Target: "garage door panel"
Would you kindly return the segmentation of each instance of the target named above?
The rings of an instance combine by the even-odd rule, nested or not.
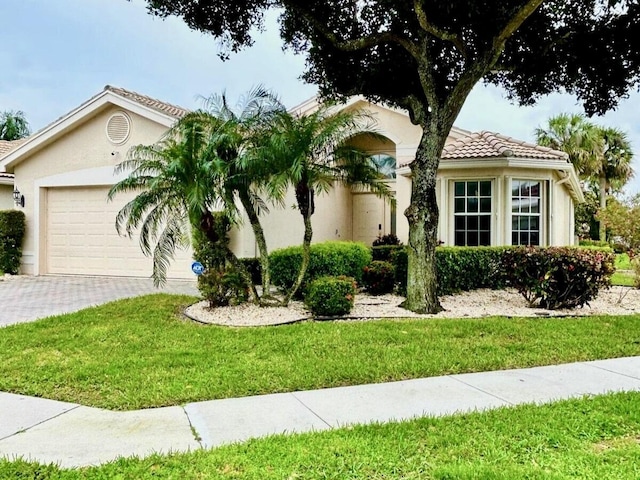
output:
[[[47,273],[58,274],[105,275],[150,277],[152,270],[152,259],[145,257],[140,248],[137,234],[131,238],[119,236],[115,228],[115,219],[118,211],[134,195],[125,195],[113,202],[107,202],[108,187],[97,187],[95,188],[52,188],[48,190],[47,202],[45,252]],[[178,251],[168,273],[169,278],[194,278],[190,269],[191,259],[191,251]]]

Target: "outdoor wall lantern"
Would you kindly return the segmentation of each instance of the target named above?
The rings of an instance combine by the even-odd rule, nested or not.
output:
[[[18,187],[14,187],[13,196],[14,202],[16,206],[23,207],[25,206],[25,198],[17,188]]]

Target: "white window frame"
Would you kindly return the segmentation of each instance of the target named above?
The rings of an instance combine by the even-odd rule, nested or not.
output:
[[[507,193],[508,197],[507,214],[507,235],[506,242],[510,245],[519,245],[519,243],[514,244],[513,239],[513,218],[515,214],[517,216],[522,215],[535,216],[530,213],[522,212],[513,212],[513,190],[515,182],[537,182],[540,186],[540,199],[539,212],[537,213],[538,221],[538,231],[539,239],[538,246],[548,246],[549,220],[549,180],[546,178],[522,177],[513,176],[509,178]]]
[[[497,232],[498,224],[495,213],[498,201],[497,194],[497,183],[494,177],[483,177],[472,178],[474,177],[450,178],[448,184],[449,190],[448,221],[450,222],[449,229],[449,245],[456,246],[455,237],[456,233],[455,222],[456,218],[455,205],[455,184],[458,182],[464,182],[465,186],[470,182],[489,182],[491,190],[490,198],[491,200],[491,207],[489,212],[482,213],[478,210],[478,215],[487,216],[490,222],[489,231],[489,246],[494,245]],[[465,192],[465,199],[467,197]]]

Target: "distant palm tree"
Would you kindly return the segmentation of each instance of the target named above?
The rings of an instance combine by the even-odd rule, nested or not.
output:
[[[605,209],[607,205],[607,199],[613,190],[618,190],[623,186],[633,177],[634,173],[631,165],[633,154],[630,143],[625,132],[615,128],[604,128],[600,127],[599,132],[602,144],[601,153],[597,167],[592,175],[592,180],[597,183],[599,188],[600,208]],[[603,221],[599,223],[600,239],[604,239],[606,234],[606,229]]]
[[[294,188],[297,208],[303,219],[304,227],[302,263],[295,283],[286,295],[283,303],[287,304],[302,284],[310,259],[310,246],[313,234],[311,218],[315,210],[315,194],[328,192],[336,182],[346,185],[363,185],[378,195],[391,199],[391,193],[382,175],[371,161],[367,152],[349,145],[348,141],[354,136],[361,134],[377,137],[370,117],[359,111],[340,111],[333,114],[330,106],[324,105],[312,113],[299,116],[285,111],[277,116],[264,147],[262,157],[273,169],[267,186],[270,198],[282,201],[288,188]]]
[[[547,129],[537,128],[535,132],[537,144],[567,153],[571,162],[576,169],[580,177],[586,179],[592,176],[598,168],[602,145],[598,128],[581,114],[571,114],[563,113],[549,119]]]
[[[11,141],[24,138],[30,135],[30,130],[29,125],[22,111],[6,111],[4,112],[0,112],[0,140]]]
[[[631,167],[632,153],[630,144],[625,133],[617,129],[601,127],[587,120],[583,115],[564,113],[549,119],[547,129],[538,128],[535,132],[538,144],[559,150],[568,154],[582,180],[597,187],[599,198],[600,208],[605,209],[607,197],[613,189],[618,189],[632,178],[633,172]],[[601,240],[605,239],[605,225],[600,222],[599,235]]]

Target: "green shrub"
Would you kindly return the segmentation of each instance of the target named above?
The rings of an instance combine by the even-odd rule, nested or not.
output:
[[[228,235],[230,224],[226,215],[220,212],[214,212],[212,216],[214,242],[210,239],[200,230],[194,228],[193,235],[193,242],[194,258],[205,267],[204,273],[198,276],[198,289],[211,308],[247,302],[249,295],[249,286],[240,273],[227,262],[227,250],[230,239]]]
[[[579,248],[591,250],[594,250],[606,252],[614,252],[615,248],[609,245],[609,244],[605,242],[604,245],[584,245],[580,244]]]
[[[311,281],[307,290],[305,297],[305,303],[314,316],[338,316],[348,314],[353,308],[356,291],[356,283],[354,278],[345,276],[324,276]]]
[[[507,247],[437,247],[436,252],[436,267],[438,282],[437,291],[438,295],[445,295],[482,288],[498,289],[505,288],[506,280],[500,269],[502,253]],[[396,282],[399,294],[406,295],[408,263],[407,251],[403,249],[392,253],[391,261],[395,268]]]
[[[395,285],[395,271],[392,263],[384,261],[373,260],[369,265],[364,267],[363,274],[362,285],[367,292],[373,295],[379,295],[393,292]]]
[[[402,243],[395,234],[392,233],[381,236],[379,236],[373,241],[372,246],[376,247],[377,246],[397,246],[402,245]]]
[[[395,251],[405,248],[401,245],[381,245],[379,246],[374,246],[371,248],[372,258],[373,260],[386,261],[392,261],[391,257]]]
[[[625,253],[629,251],[629,247],[626,245],[622,243],[619,242],[613,243],[611,247],[608,248],[614,252],[614,253],[619,254]]]
[[[24,237],[26,221],[24,213],[19,210],[8,210],[4,211],[0,211],[0,271],[11,274],[17,274],[19,271],[22,253],[22,242]]]
[[[483,288],[500,289],[505,287],[506,281],[501,269],[501,261],[503,253],[507,247],[437,247],[436,252],[436,266],[438,278],[438,295],[446,295]]]
[[[342,275],[353,277],[359,283],[362,279],[363,268],[371,262],[371,250],[362,243],[339,241],[330,241],[311,245],[310,262],[301,290],[303,291],[310,282],[323,276],[338,276]],[[271,277],[273,285],[287,289],[293,285],[297,277],[302,260],[302,246],[295,246],[276,250],[271,253],[270,258]]]
[[[565,247],[520,247],[507,250],[503,253],[502,266],[508,279],[508,283],[519,291],[531,306],[539,305],[540,307],[549,309],[572,308],[584,305],[597,296],[600,289],[609,287],[611,276],[614,271],[614,257],[612,253],[589,249]]]
[[[227,267],[226,269],[222,270],[215,268],[208,269],[202,274],[198,276],[198,286],[199,290],[211,308],[243,303],[247,301],[249,296],[249,288],[240,274],[231,267]]]
[[[193,236],[193,253],[194,259],[202,263],[206,270],[213,269],[224,270],[226,263],[226,249],[229,243],[228,233],[230,229],[230,224],[226,215],[220,212],[213,212],[213,230],[217,240],[213,243],[200,229],[193,229],[192,238]]]
[[[397,293],[401,295],[406,295],[408,268],[408,255],[405,247],[391,252],[390,261],[394,268],[394,274]]]

